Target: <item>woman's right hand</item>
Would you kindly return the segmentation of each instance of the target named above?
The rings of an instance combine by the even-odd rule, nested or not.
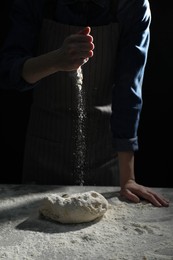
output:
[[[54,50],[36,57],[32,57],[25,61],[22,71],[22,77],[27,83],[33,84],[46,77],[55,73],[59,71],[71,71],[76,70],[85,63],[93,56],[93,48],[94,50],[93,38],[90,34],[90,27],[85,27],[84,29],[75,34],[68,36],[64,41],[60,49]]]
[[[78,69],[81,66],[88,61],[88,59],[92,57],[93,55],[93,51],[94,47],[93,38],[90,34],[91,30],[90,27],[85,27],[84,29],[75,34],[73,34],[67,37],[64,41],[61,48],[57,50],[57,62],[58,70],[63,71],[70,71]]]

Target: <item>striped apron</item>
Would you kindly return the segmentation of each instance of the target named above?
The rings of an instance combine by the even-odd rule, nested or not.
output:
[[[37,87],[33,89],[33,101],[31,105],[30,117],[27,131],[23,169],[23,183],[67,185],[74,185],[78,184],[78,171],[76,175],[76,151],[77,147],[75,139],[77,130],[76,127],[79,114],[77,110],[77,106],[79,99],[76,86],[74,86],[72,77],[69,76],[69,72],[58,72],[41,80]],[[119,181],[117,161],[117,156],[112,148],[112,138],[110,126],[111,105],[112,97],[112,88],[114,81],[114,77],[118,39],[118,23],[110,23],[112,24],[95,27],[91,27],[91,33],[94,39],[95,48],[93,57],[87,63],[82,66],[83,74],[83,84],[82,88],[86,114],[83,132],[85,136],[85,159],[82,178],[84,185],[93,185],[108,186],[119,185]],[[40,37],[39,54],[41,54],[60,48],[65,38],[71,34],[78,32],[82,27],[60,24],[54,21],[48,19],[44,19]]]

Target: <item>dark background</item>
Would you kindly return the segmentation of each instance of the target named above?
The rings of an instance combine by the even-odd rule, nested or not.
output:
[[[172,126],[173,112],[172,92],[173,84],[172,79],[173,69],[172,65],[173,55],[173,26],[171,1],[155,0],[150,0],[152,16],[151,31],[151,40],[148,58],[143,85],[143,109],[139,129],[139,139],[140,149],[136,154],[136,159],[135,164],[137,181],[145,185],[155,187],[173,187],[171,160],[173,160],[172,145]],[[31,100],[31,92],[25,92],[21,93],[13,90],[0,90],[0,183],[21,183],[21,177],[22,165],[26,128],[29,116],[29,111]],[[0,14],[0,46],[8,30],[8,17],[9,7],[13,0],[6,0],[1,7]]]

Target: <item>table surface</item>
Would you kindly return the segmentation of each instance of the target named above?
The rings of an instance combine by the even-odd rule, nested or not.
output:
[[[164,260],[173,259],[173,188],[152,188],[162,194],[170,200],[170,206],[167,208],[157,208],[144,201],[137,204],[122,200],[119,195],[119,187],[87,186],[53,186],[0,184],[0,259],[11,260],[63,260],[67,259],[72,260],[95,260],[99,259],[112,260],[119,259],[136,260]],[[66,193],[70,194],[91,190],[100,192],[108,201],[111,206],[108,210],[103,218],[98,221],[88,223],[68,225],[48,221],[39,218],[38,209],[43,198],[47,195],[53,193],[61,194]]]

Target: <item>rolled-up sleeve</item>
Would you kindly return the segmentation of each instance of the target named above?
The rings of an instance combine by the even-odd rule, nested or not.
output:
[[[113,88],[112,99],[112,104],[111,127],[113,135],[113,146],[116,151],[135,151],[139,149],[138,138],[138,130],[143,101],[142,98],[142,87],[149,46],[150,38],[150,31],[151,13],[148,0],[133,0],[129,1],[125,0],[121,0],[118,9],[118,19],[120,31],[120,36],[117,57],[117,67],[115,77],[115,84]]]

